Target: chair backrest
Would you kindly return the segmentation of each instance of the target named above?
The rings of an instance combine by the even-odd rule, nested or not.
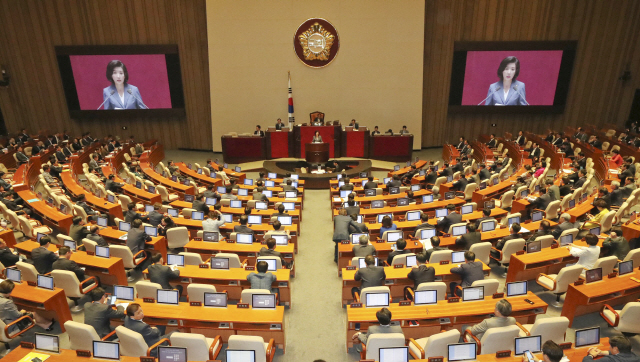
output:
[[[469,250],[475,253],[477,259],[481,261],[487,265],[489,265],[490,259],[490,253],[492,245],[490,242],[482,242],[480,243],[472,244]]]
[[[56,237],[60,245],[64,245],[64,241],[73,241],[75,244],[75,241],[69,236],[59,233]]]
[[[512,254],[514,254],[518,251],[523,249],[525,244],[525,240],[521,238],[509,240],[504,244],[502,251],[502,258],[501,263],[509,263]]]
[[[491,328],[486,331],[481,340],[481,354],[495,354],[496,351],[509,350],[513,351],[515,343],[514,342],[515,338],[519,336],[520,328],[515,325],[501,327]]]
[[[162,201],[169,201],[169,194],[167,190],[164,186],[160,185],[157,185],[156,188],[157,192],[160,194]]]
[[[82,239],[83,244],[85,247],[86,251],[95,253],[95,248],[97,245],[97,243],[95,241],[85,238]]]
[[[149,348],[141,334],[123,326],[117,326],[115,329],[120,345],[120,351],[121,355],[125,356],[136,357],[146,356],[148,348]]]
[[[241,263],[238,255],[233,253],[218,253],[214,256],[219,257],[228,258],[229,260],[229,268],[239,268],[241,267]]]
[[[530,335],[541,335],[543,341],[551,340],[557,343],[564,343],[565,339],[565,333],[569,325],[569,318],[561,316],[559,317],[537,318],[530,330]]]
[[[189,233],[187,227],[174,227],[166,231],[167,242],[170,249],[183,248],[189,241]]]
[[[570,194],[568,194],[564,196],[561,201],[561,210],[564,211],[568,209],[569,209],[569,203],[571,200],[572,199],[572,195]]]
[[[252,306],[253,295],[256,294],[270,294],[272,293],[268,290],[264,289],[243,289],[241,293],[241,303],[246,303]]]
[[[360,296],[360,300],[366,308],[366,299],[367,294],[372,293],[389,293],[390,298],[391,296],[390,288],[387,286],[377,286],[375,287],[371,287],[363,288],[361,291]]]
[[[75,350],[84,350],[93,351],[93,341],[100,341],[100,338],[96,331],[94,327],[90,325],[69,320],[64,323],[64,326],[68,335],[70,344],[70,349]]]
[[[623,261],[633,260],[633,266],[636,267],[640,265],[640,247],[636,249],[630,250],[625,257]]]
[[[444,300],[446,296],[447,292],[447,285],[443,282],[426,282],[418,285],[417,291],[432,290],[436,290],[437,294],[437,300]]]
[[[236,335],[231,335],[228,339],[228,349],[247,350],[251,350],[255,351],[255,362],[267,362],[266,351],[266,347],[263,338],[258,336]]]
[[[429,337],[425,346],[424,347],[425,355],[425,359],[428,359],[430,357],[443,356],[447,356],[448,352],[448,345],[453,344],[458,342],[460,337],[460,333],[457,329],[453,329],[448,331],[435,334]]]
[[[606,232],[610,230],[612,226],[614,218],[616,214],[616,210],[612,210],[605,214],[605,215],[601,221],[601,232]]]
[[[453,251],[451,250],[438,250],[433,252],[430,256],[429,263],[432,264],[437,264],[441,261],[445,260],[449,260],[450,261],[452,257],[451,255]]]
[[[556,200],[549,203],[545,211],[545,218],[549,220],[556,219],[558,218],[558,211],[561,204],[561,200]]]
[[[126,210],[130,202],[131,204],[132,202],[132,201],[130,197],[126,195],[120,194],[119,193],[118,198],[122,206],[123,210]]]
[[[496,279],[485,279],[481,280],[477,280],[472,283],[472,286],[483,286],[484,288],[484,295],[490,296],[496,293],[497,293],[498,289],[500,285],[499,281]]]
[[[185,265],[199,265],[203,263],[203,261],[201,255],[197,253],[189,252],[180,252],[179,255],[183,255],[184,257],[184,261]]]
[[[170,337],[171,346],[187,348],[188,361],[209,361],[209,345],[205,336],[201,334],[173,332]]]
[[[472,210],[475,211],[477,210],[477,203],[475,202],[468,202],[461,206],[472,206]]]
[[[197,210],[191,208],[185,208],[182,210],[182,214],[185,219],[190,219],[192,215],[192,212]]]
[[[513,198],[516,192],[512,191],[507,191],[509,192],[504,193],[501,198],[500,207],[501,208],[503,209],[512,207],[513,202]]]
[[[558,293],[563,293],[567,291],[569,284],[573,283],[578,280],[580,276],[583,271],[583,267],[578,264],[570,266],[566,266],[562,268],[555,279],[556,283],[556,288],[551,292]]]
[[[464,196],[465,200],[470,200],[472,197],[473,193],[477,188],[478,187],[476,183],[468,183],[465,188],[464,191]]]
[[[379,360],[379,349],[382,348],[397,347],[401,347],[405,346],[405,338],[403,333],[380,333],[370,335],[367,340],[366,351],[366,359],[375,360]]]
[[[20,270],[21,274],[21,278],[23,281],[27,281],[36,283],[37,281],[37,277],[38,273],[34,265],[19,261],[15,263],[17,267]]]
[[[618,258],[615,256],[607,256],[609,257],[605,257],[597,259],[596,263],[595,263],[593,268],[602,268],[602,275],[604,276],[609,274],[613,272],[615,267],[618,262]]]
[[[502,226],[507,226],[509,218],[518,217],[522,220],[522,216],[521,213],[512,213],[514,214],[509,214],[505,217],[502,218],[500,222]]]
[[[28,219],[23,216],[18,216],[19,225],[20,229],[27,237],[31,238],[35,237],[34,231],[32,226]]]
[[[447,177],[442,176],[437,178],[434,184],[434,187],[439,187],[441,184],[446,183],[447,179]]]
[[[461,226],[465,226],[468,224],[465,222],[460,222],[462,223],[457,223],[450,225],[450,226],[447,232],[448,234],[452,234],[453,228],[456,227]]]
[[[577,236],[579,232],[579,229],[575,228],[571,228],[571,229],[564,230],[561,234],[558,240],[562,239],[562,237],[569,234],[573,235],[573,240],[575,241]]]
[[[143,280],[136,283],[135,288],[137,294],[137,298],[143,299],[144,298],[152,298],[155,300],[157,297],[157,290],[163,289],[161,285],[157,283],[152,282]]]
[[[620,320],[617,328],[620,332],[627,333],[640,334],[640,324],[638,322],[640,315],[640,302],[628,302],[619,313]]]
[[[392,261],[391,265],[405,265],[406,267],[406,260],[408,256],[414,256],[417,254],[413,253],[409,253],[405,254],[397,255],[392,259]]]
[[[493,219],[489,219],[481,221],[477,230],[479,231],[483,230],[483,225],[486,224],[490,223],[494,223],[495,228],[499,227],[498,226],[498,224],[497,220]]]
[[[128,247],[124,245],[120,245],[110,244],[109,246],[110,252],[110,256],[115,257],[122,258],[125,269],[130,269],[135,268],[136,265],[134,264],[133,255],[131,251]]]
[[[76,298],[81,298],[84,294],[80,290],[81,285],[75,273],[71,271],[65,270],[54,270],[50,273],[54,280],[55,287],[63,289],[67,297]]]
[[[217,291],[215,286],[207,284],[191,283],[187,285],[187,294],[190,302],[199,302],[204,303],[204,293],[216,293]]]
[[[536,238],[535,241],[541,240],[541,248],[547,248],[551,246],[553,244],[554,240],[553,235],[544,235]]]
[[[84,209],[81,207],[77,205],[73,205],[73,210],[75,215],[78,216],[82,217],[83,222],[87,222],[87,215]]]
[[[272,256],[258,256],[256,260],[256,266],[258,262],[262,260],[274,260],[276,263],[276,269],[282,269],[282,264],[281,259],[280,257]]]

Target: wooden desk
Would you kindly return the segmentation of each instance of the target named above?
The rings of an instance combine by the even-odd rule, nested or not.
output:
[[[605,274],[602,281],[579,285],[570,284],[567,291],[561,315],[569,318],[571,327],[574,317],[598,311],[601,309],[604,304],[615,305],[627,303],[636,300],[640,294],[640,283],[634,281],[629,278],[634,277],[640,279],[640,271],[636,268],[633,273],[609,279]]]
[[[199,174],[196,170],[189,169],[184,163],[180,162],[181,163],[175,163],[181,173],[186,176],[190,177],[196,180],[201,184],[207,185],[220,186],[224,185],[222,179],[218,179],[210,176],[211,172],[209,168],[203,166],[203,173]]]
[[[357,196],[353,199],[362,206],[364,204],[369,204],[373,201],[380,200],[385,201],[392,206],[396,206],[398,199],[407,197],[407,192],[402,192],[398,194],[386,194],[371,196]],[[334,194],[332,191],[332,207],[334,208],[341,207],[344,202],[349,200],[346,198],[342,198],[338,196],[334,196]],[[414,199],[421,199],[422,196],[432,194],[430,190],[422,189],[419,191],[414,192]]]
[[[407,277],[412,268],[408,267],[396,269],[390,266],[384,268],[386,276],[385,286],[389,287],[391,291],[391,297],[395,300],[404,300],[404,288],[408,286],[413,288],[415,282]],[[343,306],[349,303],[353,300],[351,290],[354,287],[360,287],[361,282],[355,281],[354,277],[357,270],[350,270],[342,269],[342,302]],[[446,265],[432,264],[428,264],[435,268],[435,281],[441,281],[447,283],[454,281],[460,281],[459,275],[450,273],[451,268],[457,267],[461,264],[450,264]],[[483,269],[485,276],[489,275],[491,269],[487,265],[483,263]]]
[[[628,241],[634,238],[640,237],[640,224],[637,224],[640,220],[636,220],[636,221],[626,223],[622,225],[622,229],[623,235]]]
[[[218,291],[226,290],[229,300],[240,302],[241,298],[241,292],[245,289],[250,289],[251,285],[247,280],[247,276],[251,273],[257,271],[250,271],[243,268],[231,268],[228,270],[202,269],[195,265],[187,265],[179,268],[181,277],[172,279],[172,284],[179,284],[184,286],[184,295],[187,295],[187,288],[188,284],[193,283],[207,284],[215,286]],[[272,284],[272,288],[279,288],[279,298],[281,303],[288,306],[291,306],[291,296],[290,271],[287,269],[280,269],[272,273],[276,275],[277,281]],[[145,270],[143,276],[147,278],[148,270]]]
[[[556,274],[564,267],[568,264],[577,262],[577,258],[573,257],[568,249],[564,247],[560,247],[555,249],[547,248],[543,248],[540,252],[532,253],[527,253],[520,255],[512,254],[505,283],[528,280],[533,280],[537,278],[540,273],[549,274]]]
[[[139,163],[144,173],[158,184],[165,186],[169,192],[173,192],[178,193],[182,198],[186,194],[195,195],[195,188],[193,185],[187,186],[157,173],[153,167],[154,160],[160,160],[159,163],[164,157],[164,150],[162,144],[149,152],[144,152],[139,159]]]
[[[482,321],[494,312],[497,300],[488,295],[483,301],[449,303],[443,299],[436,304],[425,306],[400,306],[396,304],[389,305],[389,309],[392,313],[392,320],[399,322],[406,339],[412,338],[417,339],[426,337],[438,333],[443,329],[460,329],[465,325],[472,325]],[[527,295],[507,298],[513,307],[511,316],[521,323],[534,323],[536,315],[546,313],[547,304],[536,295],[529,291]],[[356,332],[355,324],[360,322],[360,332],[365,333],[369,326],[379,324],[375,315],[380,308],[353,308],[349,305],[347,309],[346,344],[347,349],[353,346],[352,335]],[[439,318],[449,318],[451,322],[442,324]],[[414,327],[410,326],[408,322],[415,320],[420,324]],[[531,305],[523,300],[530,299],[535,304]]]
[[[12,248],[15,247],[16,243],[15,235],[12,229],[4,229],[0,228],[0,239],[1,239],[6,243],[8,247]]]
[[[226,206],[222,206],[220,211],[224,214],[231,214],[240,216],[244,214],[244,208],[233,208]],[[262,215],[262,216],[270,219],[271,215],[278,212],[274,209],[261,210],[255,209],[251,209],[251,214],[254,215]],[[174,208],[182,210],[184,208],[192,208],[192,203],[184,201],[172,201],[169,205]],[[298,223],[301,219],[302,214],[299,209],[287,211],[287,214],[291,216],[294,223]],[[212,206],[209,210],[214,210]]]
[[[246,174],[242,172],[236,172],[235,170],[229,169],[217,164],[214,162],[213,164],[212,162],[212,167],[217,171],[223,171],[230,177],[238,179],[238,183],[241,185],[246,177]]]
[[[11,294],[12,299],[18,307],[30,311],[37,311],[45,317],[50,318],[49,314],[55,314],[55,318],[60,325],[62,331],[65,332],[64,323],[72,319],[68,303],[63,289],[57,288],[53,290],[49,290],[33,286],[29,286],[25,281],[20,283],[15,283],[15,287]]]
[[[388,177],[391,177],[395,175],[402,175],[410,171],[411,171],[411,167],[407,166],[402,168],[397,171],[392,171],[388,172]],[[424,160],[418,160],[417,162],[411,164],[415,166],[416,166],[417,170],[423,168],[426,164],[427,166],[428,162]]]
[[[119,245],[126,245],[126,240],[118,239],[123,235],[128,234],[126,232],[111,228],[104,228],[99,231],[99,235],[101,235],[107,242],[112,243]],[[167,250],[168,246],[166,238],[162,236],[152,237],[152,239],[150,242],[146,242],[146,248],[147,250],[151,249],[156,252],[161,254],[166,261],[167,255]]]
[[[198,253],[202,255],[203,261],[218,253],[233,253],[238,255],[241,262],[247,258],[249,265],[255,265],[258,253],[264,245],[259,243],[245,244],[229,243],[225,240],[218,242],[211,242],[191,240],[185,246],[185,251]],[[276,246],[276,250],[282,253],[283,258],[290,264],[294,259],[294,247],[292,243],[288,244],[288,245]]]
[[[496,230],[481,233],[481,237],[482,241],[487,241],[492,242],[504,237],[508,236],[510,233],[509,228],[505,227]],[[443,246],[455,249],[455,241],[457,237],[452,236],[450,237],[440,237],[440,246]],[[532,222],[521,225],[532,233],[538,230],[542,221]],[[558,224],[552,221],[548,220],[552,228]],[[527,235],[529,233],[522,233],[523,235]]]
[[[115,217],[122,219],[124,219],[121,205],[116,203],[109,203],[105,198],[100,198],[89,192],[79,185],[73,177],[71,171],[63,171],[61,174],[62,181],[67,190],[75,197],[81,194],[85,195],[86,201],[94,210],[96,209],[102,213],[112,215],[111,220]]]
[[[341,275],[343,269],[350,265],[352,259],[355,255],[353,254],[352,249],[355,244],[338,244],[338,275]],[[376,248],[376,256],[381,259],[386,260],[388,256],[392,251],[391,246],[395,244],[390,242],[381,243],[375,242],[371,244]],[[413,253],[417,253],[422,251],[424,247],[420,242],[412,240],[407,240],[407,245],[405,249]]]
[[[120,183],[124,183],[122,187],[123,194],[128,195],[135,202],[152,205],[156,203],[162,203],[161,196],[157,193],[150,193],[144,189],[146,186],[143,183],[143,189],[140,189],[139,189],[133,185],[125,183],[116,173],[114,173],[110,166],[103,166],[102,168],[104,176],[107,177],[111,174],[115,175],[115,181]]]
[[[91,357],[90,358],[84,357],[78,357],[75,350],[61,349],[59,354],[48,354],[51,356],[46,360],[52,362],[73,362],[96,361],[106,361],[103,359],[98,359]],[[44,353],[44,352],[35,351],[34,349],[30,349],[18,347],[5,356],[8,361],[19,361],[24,357],[31,352]],[[140,357],[134,357],[120,356],[119,362],[140,362]]]
[[[273,337],[278,348],[285,349],[284,306],[277,306],[275,310],[257,309],[239,309],[234,305],[230,305],[226,308],[194,307],[185,302],[178,305],[169,305],[153,303],[144,303],[142,299],[135,299],[134,303],[139,303],[143,308],[145,322],[152,325],[164,325],[188,333],[202,334],[211,339],[220,334],[222,341],[227,344],[229,335],[248,335],[261,336],[267,341]],[[112,320],[112,324],[121,325],[123,320]],[[229,327],[221,327],[221,323],[227,323]],[[272,324],[277,324],[277,329],[271,329]],[[119,303],[129,301],[117,301]]]
[[[379,214],[390,213],[397,215],[404,215],[408,211],[422,210],[424,212],[434,211],[435,209],[444,208],[449,204],[453,204],[457,207],[464,205],[465,201],[459,198],[453,198],[455,199],[448,200],[436,201],[429,203],[412,204],[405,206],[391,207],[389,206],[381,208],[361,208],[360,214],[366,217],[371,216],[375,216]],[[333,215],[338,216],[338,210],[333,210]]]

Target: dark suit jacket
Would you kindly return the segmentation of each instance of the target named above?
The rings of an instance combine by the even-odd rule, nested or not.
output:
[[[564,185],[559,187],[560,197],[563,197],[571,193],[571,187],[568,185]]]
[[[33,249],[31,253],[31,258],[35,267],[39,274],[45,274],[51,272],[53,269],[53,264],[59,257],[54,253],[48,250],[44,247],[40,246],[40,247]]]
[[[160,284],[163,289],[173,289],[169,282],[170,279],[179,277],[181,271],[177,270],[173,271],[170,267],[163,265],[157,264],[153,264],[148,267],[148,275],[151,282]]]
[[[487,179],[489,179],[491,175],[489,171],[490,170],[485,169],[481,169],[478,175],[481,181]]]
[[[436,172],[431,172],[425,176],[425,183],[430,184],[435,184],[435,180],[436,181],[438,176]]]
[[[435,226],[427,222],[425,222],[415,227],[414,232],[414,237],[418,232],[419,230],[424,229],[435,229]]]
[[[462,222],[462,215],[456,212],[453,212],[443,218],[442,220],[438,221],[437,225],[444,233],[448,233],[449,227],[454,224]]]
[[[347,206],[349,207],[345,207],[346,211],[347,211],[347,215],[359,215],[360,213],[360,207],[358,206]]]
[[[398,255],[408,254],[412,252],[411,251],[406,249],[402,250],[399,250],[393,251],[388,255],[387,259],[387,263],[390,265],[391,265],[394,257]]]
[[[616,189],[618,190],[614,190],[608,195],[610,195],[610,199],[611,205],[616,206],[621,206],[624,201],[620,189]]]
[[[14,266],[16,262],[20,261],[19,260],[19,256],[15,254],[13,254],[9,248],[5,246],[5,248],[0,249],[0,262],[6,267]]]
[[[431,266],[425,264],[421,264],[421,265],[417,267],[413,267],[411,271],[407,275],[408,278],[414,281],[414,289],[418,289],[417,288],[421,283],[432,282],[435,280],[435,269]]]
[[[554,239],[558,239],[562,233],[564,231],[569,229],[574,228],[574,224],[570,222],[562,222],[556,226],[552,232],[552,234],[554,237]]]
[[[142,215],[138,213],[134,210],[127,210],[124,215],[124,221],[130,223],[137,219],[143,219]]]
[[[425,251],[426,257],[427,255],[427,260],[429,260],[434,251],[448,250],[448,248],[446,247],[436,246],[438,247],[432,247],[434,248]]]
[[[101,338],[112,332],[110,325],[110,319],[123,319],[125,316],[124,309],[121,305],[115,309],[108,305],[97,302],[93,303],[88,301],[84,306],[84,323],[94,327],[96,331]]]
[[[630,250],[630,246],[628,241],[624,237],[620,236],[614,239],[609,236],[603,243],[603,248],[609,249],[605,256],[616,256],[620,260],[624,260]]]
[[[69,233],[69,235],[76,243],[76,245],[81,245],[82,243],[82,239],[91,233],[89,231],[85,225],[71,225]]]
[[[124,326],[136,332],[140,333],[149,347],[153,345],[158,342],[161,338],[161,333],[158,328],[155,328],[147,324],[142,321],[135,320],[126,315],[124,323]]]
[[[204,202],[198,200],[194,200],[192,204],[192,208],[198,211],[204,212],[206,216],[209,212],[209,206]]]
[[[460,274],[462,281],[460,286],[465,287],[471,286],[472,283],[477,280],[484,280],[483,266],[482,262],[478,261],[473,261],[475,262],[461,264],[460,267],[451,268],[451,273]]]
[[[65,270],[70,271],[75,273],[79,281],[81,282],[85,280],[85,276],[84,272],[75,261],[69,260],[65,258],[60,258],[55,261],[52,265],[53,270]]]
[[[496,147],[496,144],[497,142],[495,138],[494,139],[490,139],[486,144],[487,146],[492,147]]]
[[[134,255],[141,250],[144,250],[145,246],[145,242],[153,240],[152,238],[144,232],[144,230],[132,227],[128,232],[126,244],[130,249]]]
[[[454,189],[458,191],[464,191],[468,183],[468,180],[464,178],[461,178],[453,184]]]
[[[539,196],[532,204],[536,205],[536,208],[544,211],[552,200],[551,199],[550,195],[546,194]]]
[[[353,184],[345,184],[341,186],[340,186],[339,190],[342,191],[353,191],[355,187]]]
[[[586,181],[586,177],[581,177],[583,178],[579,178],[574,184],[574,188],[578,188],[583,186]]]
[[[235,226],[234,227],[234,232],[237,233],[243,233],[254,234],[254,231],[247,226],[243,225],[237,225]]]
[[[66,157],[62,151],[56,151],[55,155],[59,162],[63,163],[67,161],[66,158]]]
[[[521,235],[519,234],[511,234],[501,239],[496,243],[495,248],[499,250],[502,250],[506,242],[513,239],[521,238]]]
[[[365,183],[364,187],[365,191],[367,189],[374,189],[378,187],[378,184],[376,182],[372,181],[367,181],[369,182]]]
[[[104,238],[103,238],[98,234],[89,234],[86,238],[93,241],[97,243],[98,246],[108,247],[109,244],[106,242]]]
[[[465,234],[461,235],[459,239],[456,240],[456,245],[460,246],[461,247],[465,250],[469,250],[470,247],[474,244],[482,242],[481,237],[481,233],[476,231],[477,232],[468,232]]]
[[[377,266],[368,266],[365,268],[361,268],[356,271],[354,278],[357,281],[361,281],[361,289],[369,287],[383,286],[386,278],[386,275],[383,267]]]
[[[163,216],[164,215],[155,210],[153,210],[147,215],[149,224],[154,225],[152,226],[156,227],[161,223]]]

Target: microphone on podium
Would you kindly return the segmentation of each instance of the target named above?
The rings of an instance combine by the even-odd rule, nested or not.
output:
[[[519,93],[518,89],[518,85],[514,85],[514,87],[513,87],[516,92],[523,100],[527,105],[530,105],[522,95],[522,94]]]
[[[137,100],[147,109],[149,109],[142,101],[142,100],[135,95],[133,94],[131,89],[128,89],[127,92],[131,95]]]
[[[98,111],[106,102],[115,92],[115,90],[113,91],[111,91],[111,94],[110,92],[109,97],[107,97],[97,109]]]
[[[495,90],[490,94],[485,99],[478,103],[478,107],[480,105],[493,95],[494,93],[501,89],[500,85],[499,87],[498,85]]]

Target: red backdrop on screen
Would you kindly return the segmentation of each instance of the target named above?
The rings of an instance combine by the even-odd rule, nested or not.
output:
[[[167,72],[165,54],[137,54],[135,55],[70,55],[70,60],[81,110],[95,110],[103,101],[103,89],[111,85],[106,76],[106,69],[109,62],[113,60],[121,60],[126,67],[128,74],[128,84],[138,87],[143,102],[151,109],[166,108],[172,108]]]
[[[550,50],[548,51],[468,51],[467,55],[463,93],[462,105],[476,105],[488,95],[488,90],[490,85],[500,80],[497,75],[497,70],[502,60],[510,55],[518,58],[520,65],[520,71],[517,80],[525,83],[526,101],[531,105],[542,105],[549,106],[553,104],[562,56],[562,50]]]

